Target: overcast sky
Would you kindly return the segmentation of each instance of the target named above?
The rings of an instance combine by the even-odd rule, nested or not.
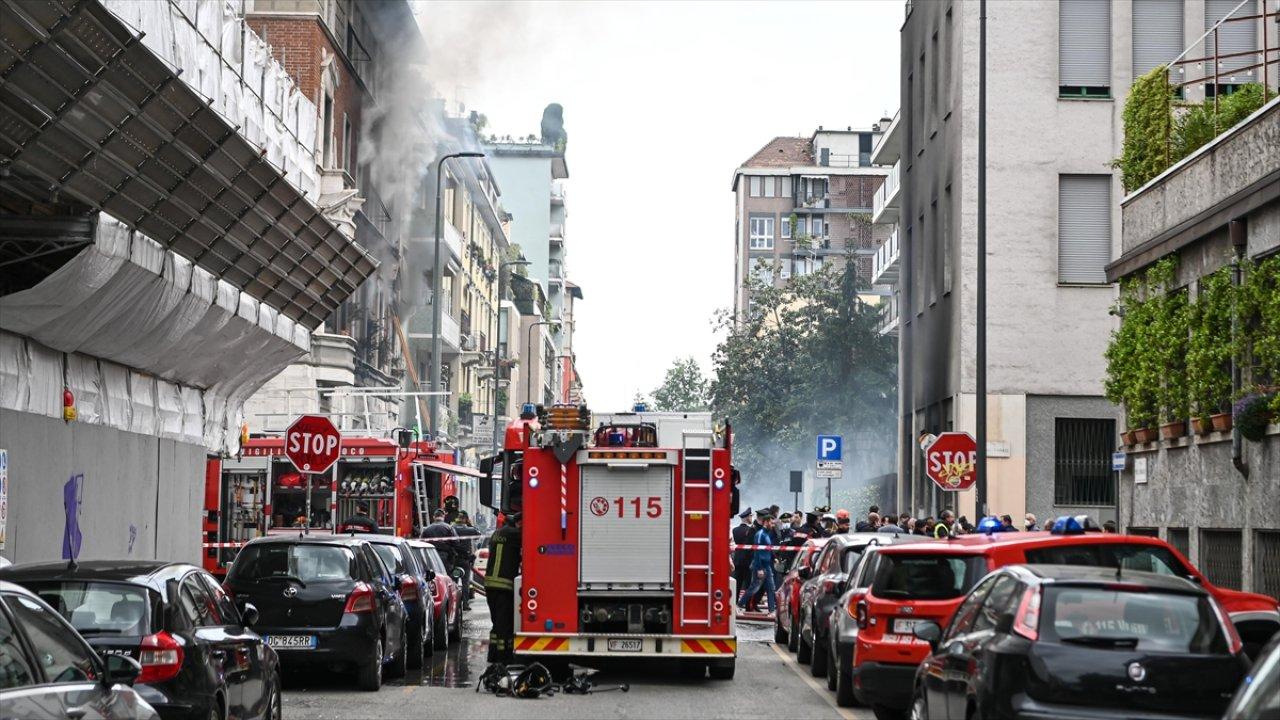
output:
[[[521,136],[539,132],[542,109],[551,101],[564,105],[569,171],[566,235],[569,278],[582,287],[575,342],[587,400],[594,409],[616,410],[628,408],[634,394],[658,387],[671,360],[692,354],[709,374],[717,338],[712,329],[714,313],[732,306],[734,208],[730,186],[734,169],[776,135],[810,135],[817,126],[866,128],[898,107],[898,31],[904,14],[903,1],[707,3],[485,3],[432,0],[419,13],[432,50],[432,75],[444,95],[488,116],[491,132]]]

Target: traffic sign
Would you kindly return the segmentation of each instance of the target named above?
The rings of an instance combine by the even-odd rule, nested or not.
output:
[[[341,447],[341,436],[338,430],[326,416],[304,415],[295,420],[287,429],[285,435],[285,454],[298,471],[305,473],[322,473],[328,470],[338,459]]]
[[[819,435],[817,438],[817,460],[822,461],[838,461],[842,460],[842,436],[834,435]]]
[[[1120,451],[1112,453],[1112,470],[1118,472],[1124,471],[1126,467],[1127,456],[1125,452]]]
[[[925,450],[925,470],[928,477],[944,491],[959,491],[969,489],[976,481],[976,443],[973,437],[964,432],[944,432]]]
[[[843,474],[842,464],[834,467],[819,467],[816,471],[815,476],[820,479],[837,479],[842,478]]]

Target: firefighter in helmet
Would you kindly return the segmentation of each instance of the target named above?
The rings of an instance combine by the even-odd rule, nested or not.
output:
[[[513,659],[515,624],[514,578],[520,573],[522,547],[521,542],[521,513],[513,513],[506,516],[506,523],[491,536],[484,583],[492,626],[489,639],[488,659],[490,663],[510,663]]]
[[[370,516],[370,506],[368,502],[363,500],[356,503],[356,513],[344,520],[342,524],[338,529],[339,532],[348,531],[356,531],[368,533],[378,533],[380,530],[378,523]]]
[[[443,506],[445,513],[444,522],[450,525],[454,525],[456,521],[459,511],[459,500],[456,494],[443,498]]]

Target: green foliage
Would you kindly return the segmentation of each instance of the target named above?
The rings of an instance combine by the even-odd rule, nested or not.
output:
[[[1166,145],[1166,139],[1172,131],[1171,109],[1174,96],[1166,81],[1166,66],[1161,65],[1134,81],[1123,111],[1124,140],[1121,157],[1113,163],[1122,171],[1122,182],[1126,192],[1134,191],[1169,167],[1169,151]]]
[[[709,410],[709,382],[704,376],[696,360],[692,357],[675,360],[668,369],[662,385],[652,391],[653,410],[667,412],[693,412]]]
[[[1240,305],[1241,321],[1247,340],[1245,363],[1252,385],[1263,388],[1280,385],[1280,256],[1274,256],[1245,266],[1245,279],[1240,290]]]
[[[1115,332],[1106,353],[1108,364],[1104,387],[1106,396],[1113,402],[1123,403],[1130,428],[1152,427],[1159,418],[1166,422],[1186,418],[1188,413],[1186,370],[1189,318],[1185,292],[1173,290],[1177,259],[1169,257],[1152,266],[1141,279],[1131,279],[1122,285],[1117,311],[1123,318],[1120,329]]]
[[[1231,389],[1230,369],[1233,347],[1231,341],[1231,320],[1235,293],[1231,280],[1231,267],[1225,267],[1200,279],[1198,299],[1190,307],[1190,333],[1187,356],[1187,375],[1193,415],[1204,418],[1229,409]]]
[[[880,308],[859,299],[855,263],[847,262],[842,269],[830,264],[811,274],[793,278],[782,288],[749,281],[753,305],[742,319],[722,314],[719,325],[727,334],[712,356],[715,374],[711,387],[711,404],[716,413],[728,418],[735,428],[735,464],[749,476],[785,477],[797,458],[811,457],[813,437],[820,432],[873,435],[892,448],[896,414],[896,342],[878,332]]]
[[[1219,97],[1216,114],[1213,99],[1208,99],[1203,103],[1194,105],[1176,121],[1171,140],[1171,163],[1175,163],[1211,141],[1223,132],[1241,122],[1265,103],[1264,87],[1257,82],[1241,86],[1234,93]]]

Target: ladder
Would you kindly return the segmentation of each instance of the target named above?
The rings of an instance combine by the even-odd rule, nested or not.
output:
[[[418,463],[410,463],[413,471],[413,483],[416,515],[417,515],[419,534],[430,524],[430,516],[428,508],[429,499],[428,486],[426,477],[427,467]]]
[[[711,625],[713,580],[711,535],[715,526],[712,475],[712,431],[683,430],[682,435],[682,485],[680,615],[681,623],[688,625]],[[706,439],[695,448],[690,442],[696,439]]]

